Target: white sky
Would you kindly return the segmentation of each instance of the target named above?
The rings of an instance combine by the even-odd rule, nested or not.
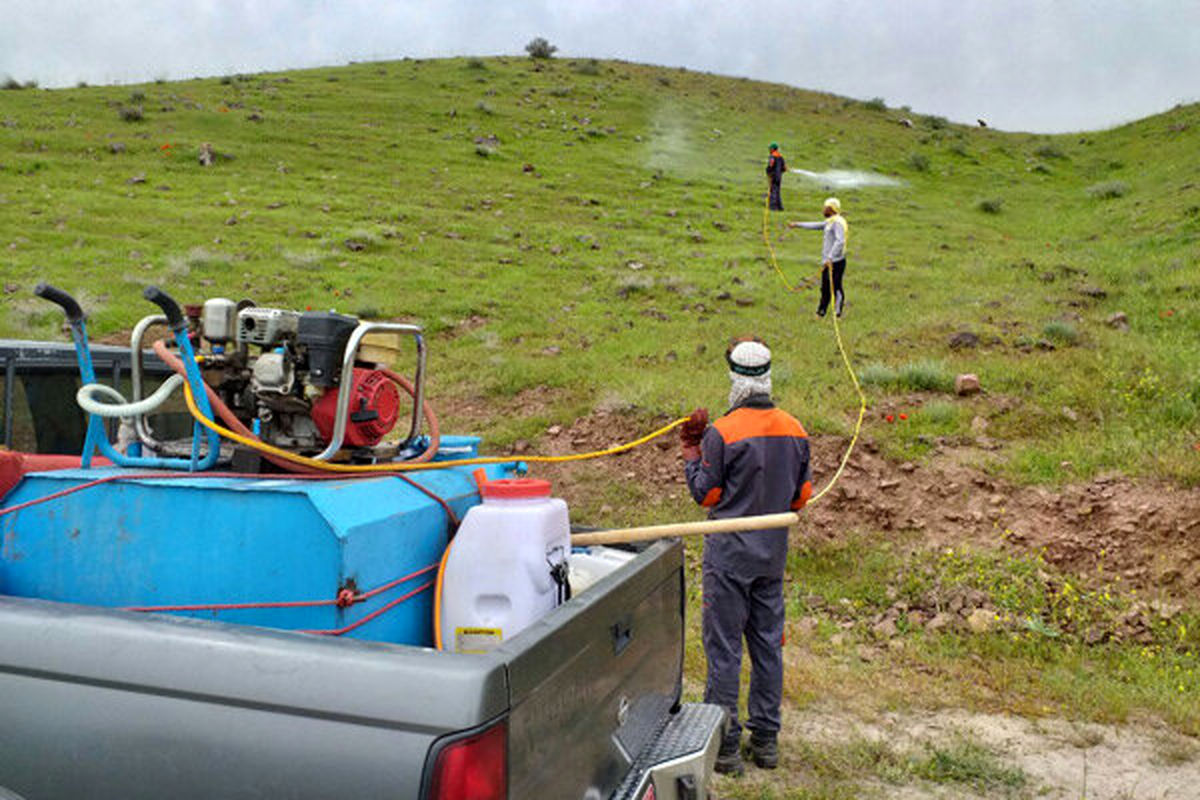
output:
[[[965,122],[983,118],[996,128],[1045,132],[1103,128],[1200,99],[1200,0],[854,0],[746,2],[731,0],[267,0],[0,0],[0,74],[51,86],[142,81],[343,63],[350,60],[523,53],[524,44],[539,34],[560,47],[559,57],[618,58],[769,80],[861,98],[884,97],[888,103]]]

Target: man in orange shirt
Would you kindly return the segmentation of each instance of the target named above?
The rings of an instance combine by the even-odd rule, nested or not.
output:
[[[731,721],[717,758],[717,772],[741,774],[741,732],[737,709],[743,637],[752,666],[748,705],[751,756],[759,767],[774,769],[778,762],[777,734],[780,729],[783,669],[784,605],[783,581],[788,545],[787,528],[707,536],[703,559],[703,641],[708,664],[705,701],[726,707]],[[771,352],[760,339],[736,339],[725,353],[731,381],[730,411],[709,426],[707,412],[698,408],[680,430],[688,487],[697,503],[710,509],[709,518],[717,519],[769,514],[804,508],[812,491],[808,436],[797,420],[771,402]]]

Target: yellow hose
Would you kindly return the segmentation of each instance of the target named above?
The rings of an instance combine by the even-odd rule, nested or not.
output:
[[[519,461],[530,463],[561,463],[591,459],[626,452],[666,434],[683,424],[688,418],[680,418],[632,442],[598,451],[560,456],[539,456],[517,457],[511,456],[481,457],[435,462],[411,463],[391,463],[364,465],[350,465],[322,461],[297,454],[239,434],[222,426],[205,416],[196,405],[189,387],[184,383],[184,398],[189,411],[197,422],[225,438],[264,453],[311,468],[332,472],[355,474],[382,472],[417,471],[463,466],[508,463]]]

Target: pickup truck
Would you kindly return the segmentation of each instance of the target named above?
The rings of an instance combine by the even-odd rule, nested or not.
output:
[[[543,798],[593,800],[696,800],[706,798],[725,713],[715,706],[681,702],[686,595],[682,544],[668,539],[654,543],[517,635],[485,654],[467,654],[51,601],[4,595],[4,560],[0,556],[0,800],[191,798],[482,800]],[[70,401],[78,384],[71,346],[0,340],[3,445],[29,451],[77,453],[84,419]],[[129,349],[93,347],[97,372],[118,384],[128,367]],[[168,368],[147,353],[146,372],[165,375]]]

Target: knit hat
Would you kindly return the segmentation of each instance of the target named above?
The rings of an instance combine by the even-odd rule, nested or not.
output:
[[[840,205],[840,201],[835,197],[829,197],[824,202],[824,207],[829,207],[834,209],[834,211],[840,213],[841,209]]]
[[[727,351],[726,356],[731,384],[729,399],[730,408],[736,406],[750,396],[756,394],[770,395],[772,390],[771,377],[771,354],[767,345],[757,338],[744,338],[732,341]]]
[[[779,146],[777,142],[771,142],[769,146],[769,150],[773,151],[778,149]]]

